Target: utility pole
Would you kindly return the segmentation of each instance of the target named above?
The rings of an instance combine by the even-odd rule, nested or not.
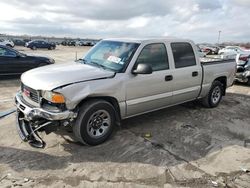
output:
[[[221,31],[219,31],[218,34],[218,42],[217,42],[219,45],[220,41]]]

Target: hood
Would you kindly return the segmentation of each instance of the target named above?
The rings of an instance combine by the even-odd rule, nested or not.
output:
[[[96,67],[85,64],[78,63],[74,62],[71,63],[63,64],[50,65],[34,69],[33,69],[22,74],[21,79],[22,83],[27,86],[36,90],[52,90],[58,87],[76,82],[87,81],[95,79],[100,79],[113,76],[116,73]]]

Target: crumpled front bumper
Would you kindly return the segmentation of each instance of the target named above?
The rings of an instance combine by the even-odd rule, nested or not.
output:
[[[38,107],[32,107],[25,103],[23,98],[20,92],[16,94],[15,101],[17,108],[24,114],[26,119],[28,120],[32,120],[36,118],[43,118],[49,120],[55,121],[56,120],[61,120],[75,118],[75,113],[72,111],[67,110],[62,112],[54,112],[48,111]]]
[[[26,103],[23,98],[20,92],[16,94],[15,101],[17,109],[17,113],[16,124],[18,133],[20,137],[23,141],[27,142],[32,146],[38,148],[43,148],[45,147],[45,143],[38,134],[38,131],[42,131],[45,127],[50,126],[52,127],[55,123],[61,120],[65,120],[72,119],[76,117],[76,113],[72,111],[66,110],[68,111],[58,112],[51,112],[38,107],[34,107],[27,104]],[[38,121],[36,120],[42,119],[42,121]]]

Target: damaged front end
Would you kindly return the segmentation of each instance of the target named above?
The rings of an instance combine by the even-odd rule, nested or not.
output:
[[[76,116],[76,115],[77,114],[72,111],[67,110],[60,112],[55,112],[44,109],[40,107],[38,107],[32,106],[25,101],[23,97],[21,92],[17,93],[17,94],[15,98],[15,102],[17,107],[17,117],[16,121],[17,130],[21,139],[24,141],[29,143],[32,147],[40,148],[44,148],[46,144],[39,135],[39,132],[43,132],[44,131],[47,135],[48,134],[57,130],[60,125],[61,125],[65,126],[70,124]]]
[[[38,132],[40,132],[45,131],[47,135],[48,134],[51,132],[56,131],[59,124],[58,122],[47,121],[43,120],[38,121],[27,121],[29,120],[25,119],[25,116],[21,111],[17,110],[17,119],[16,117],[17,123],[16,122],[17,128],[17,130],[20,137],[23,141],[27,142],[33,147],[39,148],[43,148],[47,145],[46,144],[39,135]]]

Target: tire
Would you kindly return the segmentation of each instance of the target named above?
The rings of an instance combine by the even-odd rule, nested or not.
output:
[[[205,107],[209,108],[213,108],[218,106],[222,98],[223,92],[223,85],[219,80],[218,82],[217,80],[213,82],[209,92],[207,96],[202,99],[202,103]]]
[[[36,46],[32,46],[31,48],[32,50],[36,50],[38,48]]]
[[[79,112],[74,125],[73,126],[73,132],[76,139],[83,144],[88,145],[98,145],[106,141],[111,135],[114,129],[115,123],[115,113],[114,108],[111,104],[104,100],[94,100],[96,99],[85,102],[81,107],[80,106]]]
[[[247,85],[250,86],[250,77],[248,77]]]
[[[7,47],[11,47],[11,48],[13,47],[9,44],[6,44]]]

